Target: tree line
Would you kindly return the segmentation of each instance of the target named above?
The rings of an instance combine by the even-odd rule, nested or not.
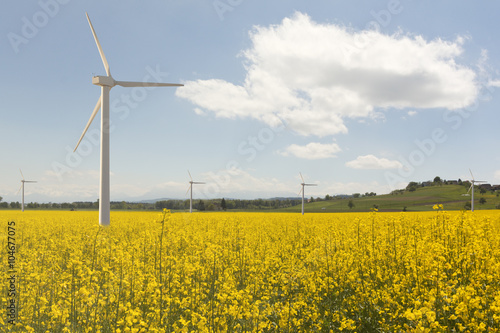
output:
[[[301,204],[301,199],[290,198],[282,199],[255,199],[251,200],[229,199],[221,198],[223,199],[210,199],[193,201],[193,209],[201,211],[241,210],[260,210],[284,208]],[[157,201],[153,203],[141,202],[139,203],[122,201],[109,203],[112,210],[161,210],[165,208],[175,210],[189,210],[189,200],[183,200],[172,199]],[[93,202],[79,201],[68,203],[41,203],[33,202],[25,203],[25,209],[54,210],[96,210],[100,207],[98,201]],[[17,202],[2,202],[2,197],[0,197],[0,209],[21,209],[21,203]],[[314,199],[309,199],[313,201],[324,200],[319,198]]]
[[[193,209],[200,211],[250,210],[269,210],[285,208],[302,204],[301,198],[292,198],[252,199],[223,199],[210,199],[193,201]],[[167,209],[185,211],[189,210],[189,200],[170,199],[168,200],[161,200],[154,202],[140,202],[112,201],[110,204],[110,210],[160,210]],[[99,207],[99,200],[94,202],[86,201],[80,201],[68,203],[44,203],[30,202],[25,204],[25,209],[56,210],[97,210]],[[375,192],[366,192],[365,194],[355,193],[351,195],[338,195],[332,196],[327,194],[324,198],[316,197],[311,197],[306,201],[310,202],[340,200],[353,197],[376,196]],[[0,197],[0,209],[21,209],[21,203],[17,202],[2,202],[2,197]]]

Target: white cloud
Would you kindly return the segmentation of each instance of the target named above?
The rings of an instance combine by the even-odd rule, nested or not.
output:
[[[62,181],[73,180],[80,180],[84,179],[86,181],[90,181],[99,180],[100,174],[99,170],[85,170],[69,169],[63,173],[59,173],[52,170],[46,170],[42,179],[42,181],[51,181],[58,180]]]
[[[197,200],[202,200],[214,198],[243,198],[252,199],[260,197],[267,198],[278,196],[289,196],[293,194],[298,187],[298,183],[291,186],[281,182],[275,178],[261,177],[251,174],[249,170],[236,169],[221,169],[199,174],[195,180],[205,182],[205,184],[193,186],[193,197]],[[189,194],[185,192],[188,188],[188,182],[179,182],[169,181],[149,188],[148,192],[144,194],[140,193],[142,197],[150,199],[157,198],[170,198],[189,199]]]
[[[252,47],[242,52],[247,72],[244,82],[240,85],[217,79],[189,81],[175,91],[178,96],[189,100],[201,110],[214,113],[216,117],[233,118],[255,118],[273,127],[285,122],[289,128],[302,135],[325,136],[348,132],[344,122],[345,118],[377,118],[377,111],[386,108],[435,108],[458,109],[472,104],[478,94],[477,76],[474,71],[455,62],[462,52],[463,37],[452,41],[438,39],[429,41],[420,36],[413,36],[401,34],[385,35],[376,31],[353,31],[339,25],[315,23],[306,15],[297,12],[293,17],[284,19],[280,24],[267,27],[255,27],[250,34]]]
[[[275,178],[256,175],[251,169],[222,169],[200,174],[197,180],[206,182],[206,184],[193,187],[193,195],[195,200],[214,198],[236,198],[247,199],[298,196],[301,181],[297,173],[284,180]],[[72,175],[80,175],[83,179],[75,179],[70,181],[58,182],[58,176],[50,171],[45,171],[43,181],[26,188],[26,201],[51,202],[94,201],[99,198],[99,189],[98,180],[94,179],[96,171],[92,170],[83,171],[76,171]],[[188,182],[169,181],[157,184],[121,183],[114,183],[111,189],[112,201],[123,200],[137,200],[167,198],[188,199],[189,195],[185,193],[188,188]],[[316,183],[320,186],[307,188],[307,196],[323,197],[327,194],[349,194],[357,192],[362,193],[366,192],[387,193],[391,190],[387,184],[381,184],[375,181],[371,182],[352,182],[342,183],[319,180],[310,175],[304,174],[304,177],[308,183]],[[20,201],[20,195],[10,198],[4,198],[4,201]]]
[[[399,161],[386,159],[387,158],[379,158],[373,155],[365,155],[363,156],[358,156],[355,160],[347,162],[346,165],[347,167],[355,169],[397,169],[402,167],[402,165]]]
[[[500,80],[489,80],[487,84],[490,87],[500,87]]]
[[[195,110],[194,110],[196,114],[201,116],[205,116],[206,114],[204,111],[199,108],[195,108]]]
[[[494,178],[496,181],[500,181],[500,170],[496,170],[498,171],[495,171],[494,176]]]
[[[234,197],[256,198],[259,197],[266,198],[278,196],[289,196],[294,193],[296,188],[298,189],[299,184],[293,184],[297,186],[291,186],[279,181],[278,179],[266,177],[262,178],[253,175],[242,169],[235,168],[230,170],[226,169],[206,173],[200,176],[207,182],[200,190],[200,196],[207,198]]]
[[[76,200],[83,200],[94,201],[99,195],[99,179],[100,175],[98,170],[80,170],[72,169],[62,174],[57,173],[52,170],[46,170],[43,176],[40,180],[40,186],[37,187],[35,193],[44,197],[50,198],[55,202],[70,202]]]
[[[332,195],[347,194],[373,192],[379,194],[387,194],[391,192],[390,186],[386,184],[381,184],[375,180],[370,182],[348,182],[346,183],[338,182],[326,184],[322,185],[323,193]],[[405,183],[403,187],[407,185]]]
[[[336,157],[335,154],[341,151],[340,147],[336,143],[326,144],[312,142],[304,146],[293,144],[287,147],[284,152],[280,152],[281,155],[286,156],[292,155],[299,158],[308,159],[312,160],[329,158]]]
[[[413,111],[408,111],[407,115],[408,114],[410,116],[414,116],[418,113],[416,111],[412,110]]]

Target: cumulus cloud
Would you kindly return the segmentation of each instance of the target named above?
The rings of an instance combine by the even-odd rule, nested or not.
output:
[[[208,183],[200,189],[203,197],[211,198],[230,197],[244,197],[249,198],[283,196],[287,196],[295,192],[295,188],[282,182],[275,178],[265,177],[262,178],[255,176],[248,171],[237,168],[231,169],[224,169],[213,172],[202,174],[202,178]]]
[[[75,170],[71,169],[63,174],[64,181],[60,180],[61,175],[51,170],[46,170],[40,180],[40,184],[44,184],[35,189],[34,194],[44,197],[50,198],[56,202],[70,202],[76,200],[83,200],[94,201],[99,195],[99,170]]]
[[[492,80],[488,81],[487,85],[490,87],[500,87],[500,80]]]
[[[399,33],[389,36],[373,30],[356,31],[334,24],[323,24],[315,22],[306,14],[298,13],[278,24],[265,27],[254,27],[250,34],[252,46],[242,52],[247,75],[241,85],[218,79],[189,81],[175,91],[177,96],[191,101],[197,108],[197,113],[213,113],[216,117],[233,118],[255,118],[273,127],[285,122],[290,129],[302,135],[328,136],[348,132],[345,119],[354,118],[359,119],[376,118],[384,108],[412,109],[434,108],[458,109],[472,104],[478,95],[477,75],[473,70],[455,62],[462,52],[463,37],[449,42],[441,39],[427,40],[422,37]]]
[[[386,194],[392,191],[389,185],[380,183],[376,181],[369,182],[351,182],[341,183],[343,182],[325,183],[323,187],[326,194],[327,193],[331,195],[359,193],[374,192],[378,194]],[[406,182],[403,186],[402,187],[406,186]]]
[[[341,151],[340,147],[336,143],[326,144],[312,142],[304,146],[293,144],[289,146],[282,152],[279,153],[284,156],[289,156],[291,155],[300,158],[314,160],[318,159],[322,159],[336,157],[335,154]]]
[[[347,162],[346,165],[347,167],[355,169],[397,169],[402,167],[402,165],[399,161],[386,159],[387,158],[379,158],[373,155],[365,155],[363,156],[358,156],[355,160]]]

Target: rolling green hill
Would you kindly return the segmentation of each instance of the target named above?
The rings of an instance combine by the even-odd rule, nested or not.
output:
[[[379,211],[403,211],[406,206],[406,211],[425,211],[432,210],[435,204],[443,204],[445,210],[459,210],[463,209],[467,202],[470,203],[472,197],[463,195],[467,192],[467,187],[460,185],[443,185],[439,186],[419,187],[414,192],[405,191],[400,194],[392,194],[362,197],[358,198],[350,198],[311,202],[305,204],[305,212],[365,212],[376,206]],[[475,210],[486,209],[496,209],[496,205],[500,205],[500,197],[497,196],[498,192],[493,193],[489,191],[482,195],[476,187],[474,195],[475,202],[474,205]],[[285,212],[300,212],[301,207],[300,205],[278,210]],[[487,202],[480,205],[479,200],[483,197]],[[348,205],[350,199],[354,205],[351,210]]]

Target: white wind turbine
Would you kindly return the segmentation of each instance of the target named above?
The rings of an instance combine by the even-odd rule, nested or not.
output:
[[[472,179],[470,180],[471,184],[467,193],[469,193],[471,190],[471,210],[473,213],[474,209],[474,187],[475,183],[484,183],[487,181],[479,181],[475,180],[471,170],[469,168],[470,174],[471,172],[471,177]]]
[[[188,173],[190,178],[189,184],[190,184],[186,193],[187,195],[187,192],[190,192],[190,213],[192,213],[192,201],[193,195],[192,197],[193,189],[192,191],[193,185],[194,184],[206,184],[203,182],[197,182],[193,181],[193,179],[188,169]]]
[[[25,183],[35,183],[38,181],[33,181],[25,180],[22,172],[20,168],[20,172],[22,176],[21,184],[22,182],[21,186],[18,191],[17,194],[22,190],[22,212],[24,212],[24,187]]]
[[[301,186],[302,186],[301,190],[299,192],[299,196],[302,191],[302,215],[304,215],[304,192],[305,186],[317,186],[317,184],[309,184],[305,183],[304,179],[301,173],[299,171],[300,176],[302,180]]]
[[[170,86],[184,86],[180,84],[141,82],[115,81],[111,75],[109,66],[92,24],[87,13],[86,15],[93,35],[103,63],[106,71],[107,76],[93,76],[92,83],[101,87],[101,95],[85,128],[74,150],[75,152],[97,113],[100,109],[102,110],[101,117],[100,170],[100,185],[99,208],[99,223],[103,226],[109,226],[110,222],[110,153],[109,146],[110,134],[109,111],[109,101],[110,89],[117,85],[124,87],[147,87]]]

